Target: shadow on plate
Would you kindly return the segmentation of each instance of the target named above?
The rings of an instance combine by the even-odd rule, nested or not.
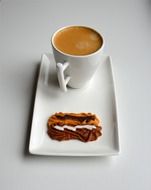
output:
[[[36,67],[35,76],[33,78],[32,93],[30,105],[29,114],[28,118],[29,118],[27,122],[27,128],[25,138],[25,142],[23,155],[26,156],[30,156],[29,149],[29,144],[30,136],[31,128],[32,120],[34,105],[35,96],[36,92],[37,85],[38,79],[37,81],[40,69],[40,62],[38,62]]]

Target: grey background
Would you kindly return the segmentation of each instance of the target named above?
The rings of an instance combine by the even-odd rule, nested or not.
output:
[[[151,140],[150,136],[151,132],[151,84],[151,0],[95,0],[91,1],[81,0],[25,0],[2,0],[0,3],[0,189],[6,190],[10,189],[14,190],[21,189],[85,189],[89,190],[94,189],[103,189],[107,190],[112,189],[125,190],[129,189],[146,190],[151,189],[151,183],[150,179],[151,173]],[[105,53],[111,55],[113,62],[113,69],[115,78],[116,94],[118,105],[121,153],[118,157],[103,158],[99,157],[97,158],[51,157],[33,156],[28,154],[28,146],[33,105],[37,75],[41,54],[45,52],[52,52],[50,44],[50,38],[53,32],[58,28],[69,24],[87,25],[96,27],[103,35],[106,42]]]

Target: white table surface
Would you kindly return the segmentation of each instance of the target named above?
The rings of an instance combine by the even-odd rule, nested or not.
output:
[[[151,119],[151,13],[151,0],[95,0],[91,1],[83,0],[47,0],[1,0],[0,5],[0,99],[0,190],[15,190],[26,189],[30,190],[53,189],[74,189],[85,189],[90,190],[95,189],[140,190],[147,190],[151,189]],[[71,24],[95,26],[104,36],[106,42],[105,53],[112,56],[113,64],[113,69],[115,78],[116,94],[118,105],[119,126],[121,151],[119,156],[109,157],[80,158],[68,157],[53,157],[33,156],[28,154],[28,147],[36,80],[41,54],[45,52],[52,52],[50,42],[51,35],[57,28]]]

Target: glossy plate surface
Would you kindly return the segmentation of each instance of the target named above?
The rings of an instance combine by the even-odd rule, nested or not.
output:
[[[45,155],[66,156],[104,156],[115,155],[119,153],[119,143],[118,126],[116,106],[114,85],[111,64],[111,60],[109,56],[104,57],[103,60],[93,78],[87,87],[82,89],[76,89],[68,88],[68,92],[62,92],[58,85],[56,73],[56,65],[53,58],[52,54],[43,54],[42,57],[36,93],[35,101],[31,131],[29,150],[31,154]],[[56,112],[89,112],[94,113],[101,118],[102,128],[103,135],[97,140],[93,142],[84,143],[77,140],[64,141],[60,142],[50,139],[47,133],[47,121],[50,116]]]

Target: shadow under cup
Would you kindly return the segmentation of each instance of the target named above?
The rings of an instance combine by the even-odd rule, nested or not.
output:
[[[101,56],[103,51],[104,43],[103,37],[95,30],[89,27],[83,26],[67,26],[69,27],[64,27],[56,31],[53,35],[51,40],[53,51],[54,57],[56,62],[57,74],[60,87],[63,91],[67,91],[66,85],[67,87],[67,85],[73,88],[81,88],[87,85],[92,78],[98,66],[101,62]]]

